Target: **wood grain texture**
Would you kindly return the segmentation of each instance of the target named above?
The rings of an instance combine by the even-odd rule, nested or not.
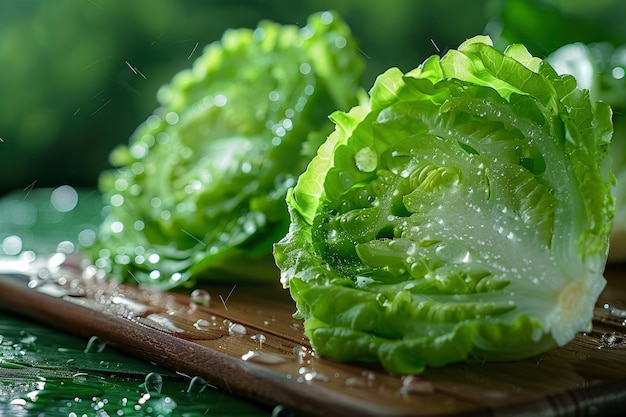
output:
[[[526,361],[483,364],[461,364],[428,370],[422,375],[410,378],[388,374],[376,365],[342,364],[315,356],[303,334],[301,322],[292,318],[294,305],[287,292],[277,286],[204,286],[212,298],[208,306],[192,304],[186,292],[170,293],[114,283],[85,273],[74,260],[70,260],[45,280],[23,279],[19,276],[6,274],[0,278],[0,306],[85,337],[97,336],[121,350],[191,376],[202,376],[210,383],[239,395],[271,405],[280,404],[303,415],[422,416],[550,416],[621,415],[626,408],[626,345],[619,343],[625,331],[621,314],[626,308],[626,269],[618,265],[607,271],[608,286],[599,301],[593,332],[578,335],[571,343]]]

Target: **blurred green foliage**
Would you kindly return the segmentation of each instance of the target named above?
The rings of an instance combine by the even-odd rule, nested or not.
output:
[[[307,15],[317,11],[333,9],[342,15],[360,41],[360,49],[368,61],[363,86],[369,88],[377,75],[394,65],[406,72],[434,53],[455,47],[468,37],[483,33],[490,34],[501,47],[511,42],[523,42],[533,54],[545,57],[566,43],[608,41],[615,45],[626,43],[625,3],[621,0],[452,0],[349,0],[338,2],[329,0],[273,1],[249,0],[132,0],[6,0],[0,3],[0,195],[15,190],[57,185],[95,186],[99,173],[108,166],[108,155],[117,144],[126,143],[134,130],[156,108],[156,90],[178,71],[189,66],[207,44],[218,39],[227,28],[255,27],[260,20],[267,19],[280,23],[304,25]]]
[[[119,143],[126,143],[134,130],[156,107],[156,90],[179,70],[190,66],[206,44],[219,39],[226,28],[255,27],[262,18],[287,24],[305,25],[306,16],[317,11],[334,9],[344,17],[361,43],[361,50],[368,60],[364,86],[369,89],[376,75],[394,65],[408,71],[438,50],[454,47],[467,38],[482,32],[487,21],[486,5],[489,0],[442,0],[437,2],[420,0],[353,0],[338,2],[323,0],[288,1],[234,0],[228,2],[216,0],[83,0],[10,0],[0,3],[0,195],[12,190],[67,184],[78,186],[95,186],[98,174],[107,166],[109,152]]]
[[[586,43],[607,42],[617,45],[626,42],[626,26],[623,21],[626,14],[626,2],[619,0],[501,0],[489,2],[487,33],[496,39],[496,45],[503,47],[511,43],[522,43],[535,55],[545,57],[564,45],[576,42]]]

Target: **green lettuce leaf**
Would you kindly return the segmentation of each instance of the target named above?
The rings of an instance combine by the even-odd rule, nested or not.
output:
[[[609,262],[623,262],[626,258],[626,102],[626,43],[616,47],[607,42],[585,44],[575,43],[564,45],[546,58],[558,73],[574,75],[580,88],[588,89],[592,99],[601,100],[609,104],[613,110],[614,135],[611,143],[610,154],[612,162],[612,170],[616,177],[616,182],[613,188],[613,194],[615,198],[615,213],[610,240]]]
[[[297,304],[297,316],[304,318],[305,332],[317,354],[343,361],[379,362],[392,373],[420,373],[427,367],[472,360],[489,361],[523,359],[570,341],[577,332],[590,329],[594,304],[605,284],[603,274],[614,207],[608,151],[612,133],[611,110],[607,104],[590,100],[588,91],[578,89],[572,76],[558,76],[551,66],[516,44],[501,52],[494,48],[490,38],[478,35],[442,56],[432,56],[414,70],[404,74],[394,67],[378,77],[370,92],[370,103],[331,115],[336,127],[287,196],[291,220],[290,230],[273,250],[283,283]]]
[[[363,64],[361,55],[347,25],[333,12],[313,14],[303,28],[264,21],[255,29],[239,29],[226,31],[221,40],[209,45],[191,67],[175,75],[171,83],[162,87],[158,94],[159,106],[133,134],[128,145],[113,151],[111,161],[115,168],[101,174],[100,185],[106,200],[105,216],[96,245],[86,250],[99,268],[121,280],[134,279],[141,283],[170,288],[197,278],[220,280],[238,277],[254,280],[277,277],[271,247],[287,230],[289,222],[284,196],[333,127],[327,115],[338,109],[347,109],[356,104]]]

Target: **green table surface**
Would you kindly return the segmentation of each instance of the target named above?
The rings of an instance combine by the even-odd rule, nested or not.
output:
[[[200,378],[163,368],[119,351],[95,339],[83,339],[20,317],[0,306],[0,415],[21,416],[66,416],[70,417],[93,416],[281,416],[290,414],[279,405],[271,408],[234,396],[227,391],[213,387]],[[81,241],[92,239],[100,217],[101,204],[99,194],[93,190],[79,190],[64,186],[53,189],[30,189],[20,190],[0,198],[0,256],[10,256],[22,251],[34,251],[38,253],[52,253],[61,245],[77,247]]]

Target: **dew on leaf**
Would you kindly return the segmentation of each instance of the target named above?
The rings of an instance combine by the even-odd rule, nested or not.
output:
[[[101,352],[105,349],[106,345],[106,343],[97,336],[92,336],[89,340],[84,350],[85,353],[97,353]]]
[[[144,386],[148,394],[152,392],[155,393],[161,393],[163,382],[162,376],[158,373],[154,372],[149,372],[146,376],[144,380]]]

